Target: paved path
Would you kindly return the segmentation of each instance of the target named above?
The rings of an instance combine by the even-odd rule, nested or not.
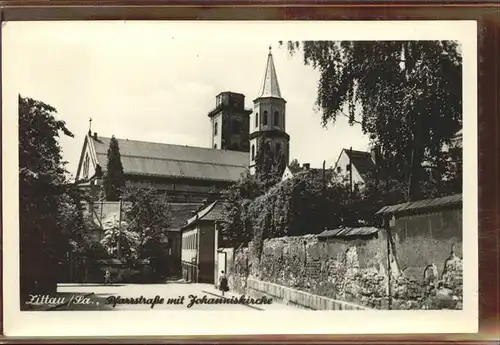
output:
[[[59,310],[106,310],[110,309],[115,310],[145,310],[150,309],[151,304],[116,304],[115,308],[107,304],[106,306],[106,301],[113,297],[119,297],[123,299],[130,298],[137,298],[154,299],[157,295],[159,299],[164,297],[164,303],[159,303],[154,306],[154,310],[219,310],[242,311],[258,311],[259,309],[253,308],[240,304],[214,304],[202,303],[194,304],[189,308],[187,307],[192,299],[191,295],[201,299],[204,295],[206,299],[221,298],[216,294],[217,290],[210,284],[166,283],[168,284],[115,284],[111,285],[95,284],[58,284],[58,293],[66,293],[93,294],[91,298],[95,302],[90,306],[65,306],[57,308]]]

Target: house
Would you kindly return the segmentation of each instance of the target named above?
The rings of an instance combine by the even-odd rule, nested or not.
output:
[[[181,258],[182,276],[186,281],[198,283],[215,283],[215,278],[217,275],[216,266],[218,242],[218,232],[217,228],[218,222],[222,220],[222,215],[223,203],[219,201],[215,201],[191,217],[181,229],[182,246],[181,253]]]
[[[284,181],[289,179],[301,172],[307,171],[311,169],[309,163],[304,163],[302,167],[298,166],[293,166],[287,165],[283,173],[282,178],[281,180]]]
[[[358,185],[363,186],[376,172],[376,150],[372,150],[372,152],[366,152],[343,148],[334,166],[334,172],[336,176],[344,179],[350,183],[352,190]]]

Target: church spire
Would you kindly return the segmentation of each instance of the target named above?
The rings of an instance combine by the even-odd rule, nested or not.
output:
[[[264,97],[269,97],[282,98],[281,95],[279,86],[275,67],[271,50],[273,48],[269,45],[269,51],[264,79],[258,96],[259,98]]]

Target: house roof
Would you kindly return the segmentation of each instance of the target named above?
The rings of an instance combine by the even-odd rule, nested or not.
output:
[[[271,48],[270,46],[268,56],[264,78],[258,97],[269,97],[282,98],[281,95],[280,88],[278,82],[276,70],[274,64],[273,57],[271,52]]]
[[[326,230],[316,236],[320,239],[333,238],[343,238],[353,236],[369,236],[376,233],[380,230],[375,227],[359,227],[355,228],[347,227],[343,227],[336,229]]]
[[[249,158],[248,153],[242,152],[204,148],[122,139],[117,139],[119,146],[124,173],[128,175],[137,175],[196,179],[232,182],[238,180],[243,172],[247,169]],[[95,140],[91,135],[87,137],[97,158],[97,162],[105,171],[107,164],[107,153],[111,138],[98,136]]]
[[[222,220],[222,211],[225,203],[219,201],[215,201],[205,208],[196,213],[195,215],[188,219],[187,223],[184,228],[189,226],[201,220],[210,221],[218,221]]]
[[[368,152],[353,150],[348,149],[344,149],[351,162],[354,166],[363,179],[366,179],[370,173],[371,173],[375,170],[376,166],[371,157],[371,154]]]
[[[412,202],[408,202],[395,205],[390,205],[382,207],[376,214],[397,214],[403,212],[411,212],[419,210],[437,208],[462,204],[462,194],[455,194],[457,195],[452,195],[438,198],[421,200]]]

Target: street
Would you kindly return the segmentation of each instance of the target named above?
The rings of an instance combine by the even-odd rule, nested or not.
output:
[[[143,301],[150,299],[154,301],[155,297],[158,296],[153,309],[158,310],[217,310],[240,311],[258,311],[258,308],[246,306],[241,304],[222,304],[196,303],[188,308],[191,300],[190,294],[201,299],[206,295],[206,299],[215,298],[220,298],[217,293],[212,284],[196,284],[176,283],[156,284],[115,284],[111,285],[95,284],[59,284],[57,292],[67,294],[75,293],[82,294],[88,294],[88,299],[92,301],[92,304],[86,305],[73,304],[56,308],[56,310],[142,310],[152,309],[150,301],[138,304],[122,303],[126,299],[134,298],[135,299],[143,297]],[[109,304],[110,296],[119,297],[118,303],[114,307]],[[159,302],[161,298],[165,299],[163,303]]]

